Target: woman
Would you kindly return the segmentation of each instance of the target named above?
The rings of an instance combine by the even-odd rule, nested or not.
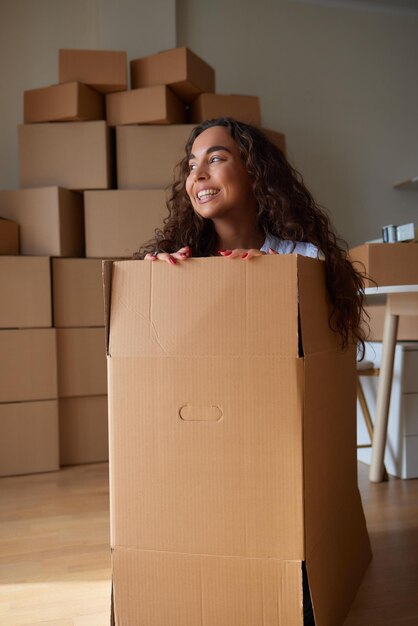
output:
[[[220,118],[204,122],[194,129],[186,145],[186,155],[180,163],[178,179],[173,184],[168,204],[169,214],[162,229],[157,229],[154,239],[141,247],[134,257],[151,261],[162,260],[174,265],[193,256],[201,257],[219,255],[229,259],[240,258],[247,261],[262,254],[295,253],[325,260],[327,293],[330,307],[329,325],[339,335],[343,349],[351,342],[358,343],[361,355],[364,351],[365,334],[362,324],[364,277],[354,269],[347,256],[345,243],[337,238],[327,216],[317,205],[303,183],[301,175],[290,165],[281,151],[256,128],[229,118]]]
[[[156,231],[155,239],[144,245],[134,257],[152,261],[161,260],[173,264],[195,256],[202,257],[215,255],[247,261],[262,254],[295,253],[325,260],[327,291],[330,307],[329,323],[332,329],[339,333],[343,348],[356,341],[364,352],[364,332],[361,326],[363,298],[363,278],[350,264],[342,241],[338,240],[325,213],[317,206],[309,192],[303,184],[301,175],[292,168],[281,151],[256,128],[229,118],[220,118],[202,123],[193,130],[186,146],[186,154],[179,166],[179,177],[173,185],[168,204],[169,214],[162,229]],[[304,622],[306,626],[315,625],[305,565],[303,562],[303,588]]]

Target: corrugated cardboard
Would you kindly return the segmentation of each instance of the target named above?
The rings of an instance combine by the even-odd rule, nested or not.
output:
[[[95,395],[107,395],[105,340],[104,328],[60,328],[56,330],[57,338],[58,382],[58,394],[60,398]]]
[[[54,326],[59,328],[64,327],[96,327],[104,325],[103,302],[101,261],[97,259],[52,259],[53,301]]]
[[[163,189],[169,186],[173,181],[173,170],[185,154],[185,146],[194,125],[168,125],[164,126],[152,125],[144,126],[121,126],[116,128],[117,185],[119,189]]]
[[[268,129],[262,127],[262,131],[272,143],[273,143],[281,150],[284,155],[286,155],[286,142],[285,135],[282,133]]]
[[[160,85],[167,85],[184,103],[191,103],[201,92],[215,92],[215,73],[212,67],[186,47],[181,47],[131,61],[130,65],[131,75],[131,84],[133,89]]]
[[[0,217],[0,255],[19,255],[19,227],[17,223],[13,221],[4,219]]]
[[[109,130],[104,120],[87,122],[32,124],[27,124],[18,126],[19,152],[19,181],[21,187],[39,187],[55,185],[74,190],[95,189],[108,189],[111,185],[111,156]]]
[[[58,405],[56,400],[35,402],[23,402],[8,404],[0,404],[0,476],[35,473],[50,471],[55,471],[59,469],[58,422]]]
[[[236,95],[228,95],[208,93],[204,93],[197,97],[190,106],[190,121],[193,123],[199,123],[209,119],[224,117],[231,117],[243,122],[257,126],[261,125],[260,99],[256,96]]]
[[[69,256],[83,256],[84,249],[83,199],[81,195],[58,187],[41,188],[0,191],[0,216],[12,219],[19,223],[20,231],[20,247],[22,255]]]
[[[123,51],[93,50],[59,49],[59,83],[78,81],[92,87],[96,90],[102,93],[109,93],[119,91],[123,91],[127,89],[127,53]]]
[[[370,558],[370,548],[357,485],[356,446],[355,350],[341,351],[337,335],[329,329],[322,262],[293,255],[282,255],[235,263],[220,258],[192,259],[176,267],[146,262],[108,262],[104,264],[106,308],[110,314],[108,345],[111,529],[115,623],[184,626],[241,626],[248,623],[269,626],[302,626],[302,561],[306,560],[317,626],[341,626]]]
[[[133,253],[138,250],[139,246],[153,236],[156,227],[161,227],[163,219],[167,214],[165,192],[161,190],[113,190],[105,192],[85,192],[85,201],[86,256],[99,258],[132,257]]]
[[[119,93],[110,94],[106,96],[106,109],[107,121],[110,126],[130,124],[183,124],[186,120],[186,115],[185,106],[170,89],[164,86],[157,86],[140,89],[136,89]]]
[[[350,249],[350,258],[354,265],[358,270],[366,273],[378,286],[391,285],[418,284],[418,244],[414,242],[409,243],[373,244],[366,244]],[[366,287],[371,286],[376,286],[373,282],[366,280]]]
[[[2,256],[0,260],[0,328],[33,328],[52,327],[51,304],[50,258],[46,257]]]
[[[385,311],[385,304],[369,304],[364,308],[370,317],[367,321],[370,331],[368,338],[368,341],[383,341],[383,334]],[[411,316],[401,315],[399,318],[397,336],[397,341],[418,341],[418,316]]]
[[[104,96],[86,85],[77,82],[73,82],[30,90],[24,92],[24,124],[44,122],[105,120],[105,109]]]
[[[67,398],[59,398],[60,464],[67,465],[108,461],[108,439],[107,396],[98,396]]]
[[[0,330],[0,402],[10,403],[53,399],[57,398],[57,373],[56,340],[55,329],[23,329],[21,330]]]

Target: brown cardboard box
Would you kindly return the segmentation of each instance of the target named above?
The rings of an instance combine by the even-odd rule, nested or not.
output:
[[[60,464],[67,465],[108,461],[108,431],[107,408],[107,395],[94,396],[67,398],[59,398]]]
[[[411,284],[418,284],[418,244],[414,242],[409,243],[401,243],[385,244],[381,243],[371,244],[366,244],[350,249],[349,253],[350,258],[354,265],[359,271],[364,272],[379,286]],[[366,287],[373,286],[377,286],[372,282],[366,279]]]
[[[34,328],[51,327],[52,323],[51,308],[51,294],[50,261],[48,257],[3,256],[0,259],[0,328]]]
[[[0,404],[0,476],[34,473],[59,470],[58,409],[57,400],[35,402],[22,402],[7,404]]]
[[[211,119],[222,117],[231,117],[243,122],[257,126],[261,126],[261,118],[259,98],[256,96],[234,95],[225,95],[209,93],[204,93],[197,97],[190,106],[190,121],[195,124]]]
[[[161,226],[163,218],[167,215],[165,192],[161,190],[113,190],[104,192],[96,192],[90,191],[85,193],[85,221],[86,243],[86,257],[106,258],[125,257],[131,258],[133,254],[139,247],[153,236],[155,228]]]
[[[108,345],[111,531],[115,623],[181,626],[224,626],[254,624],[302,626],[302,561],[306,561],[317,626],[341,626],[372,555],[357,485],[356,436],[356,371],[354,347],[343,353],[337,335],[329,329],[323,263],[296,255],[263,256],[250,263],[230,263],[221,258],[192,259],[175,268],[163,263],[124,261],[104,263],[106,307],[110,314]]]
[[[0,217],[0,255],[19,255],[19,227],[17,223],[11,220],[7,220]]]
[[[261,128],[262,132],[267,136],[267,138],[279,148],[286,157],[286,142],[285,135],[276,131],[270,130],[271,129]]]
[[[110,126],[133,124],[181,124],[185,122],[186,118],[185,106],[174,94],[170,89],[164,86],[157,86],[106,95],[106,109],[107,121]]]
[[[127,53],[123,51],[93,50],[59,49],[59,83],[78,81],[87,85],[102,93],[109,93],[119,91],[123,91],[127,89]]]
[[[39,187],[55,185],[74,190],[95,189],[105,189],[111,187],[111,156],[109,130],[104,120],[87,122],[31,124],[20,125],[18,129],[19,143],[19,179],[21,187]]]
[[[24,124],[44,122],[101,120],[105,118],[104,96],[86,85],[77,82],[73,82],[24,91]]]
[[[370,330],[367,340],[370,341],[383,341],[383,334],[385,311],[385,304],[370,304],[365,307],[366,312],[370,316],[370,320],[366,320]],[[412,316],[400,315],[399,319],[397,337],[397,341],[418,341],[418,316]],[[366,324],[366,331],[368,330]]]
[[[104,325],[103,299],[101,264],[100,259],[52,259],[53,306],[54,326],[59,328],[64,327],[96,327]]]
[[[169,186],[173,181],[173,170],[185,154],[184,147],[194,125],[168,125],[164,126],[152,125],[137,126],[121,126],[116,128],[116,139],[117,185],[119,189],[163,189]]]
[[[20,247],[22,255],[66,256],[84,256],[83,198],[80,194],[56,187],[0,191],[0,216],[14,220],[19,223],[20,231]]]
[[[215,92],[215,73],[212,67],[186,47],[182,47],[169,50],[139,59],[132,60],[130,64],[132,89],[161,85],[167,85],[184,103],[191,103],[201,92]]]
[[[56,340],[55,329],[24,329],[22,330],[0,330],[0,403],[10,403],[53,399],[57,398],[57,373]]]
[[[57,338],[58,384],[58,394],[60,398],[80,396],[99,395],[106,395],[107,391],[105,342],[104,328],[60,328],[56,330]]]

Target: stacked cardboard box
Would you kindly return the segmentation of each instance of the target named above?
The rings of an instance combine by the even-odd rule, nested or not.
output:
[[[49,257],[17,256],[0,256],[0,476],[57,470],[59,465],[56,342],[55,331],[52,327],[51,310],[50,266]]]

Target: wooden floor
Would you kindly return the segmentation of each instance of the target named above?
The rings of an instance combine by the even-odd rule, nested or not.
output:
[[[110,573],[107,464],[97,464],[64,469],[57,473],[0,479],[0,626],[109,626]],[[367,479],[367,467],[359,463],[359,480],[374,553],[374,558],[344,626],[418,626],[418,480],[406,481],[391,479],[388,483],[370,484]]]

